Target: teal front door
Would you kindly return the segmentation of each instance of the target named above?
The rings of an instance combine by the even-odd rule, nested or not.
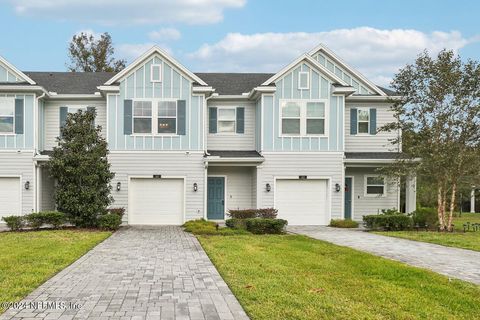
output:
[[[207,218],[210,220],[223,220],[225,212],[225,201],[224,197],[225,193],[225,177],[208,177],[207,200]]]
[[[345,195],[345,201],[344,205],[345,215],[345,219],[351,219],[352,217],[352,178],[350,177],[346,177],[345,180],[345,191],[344,189]]]

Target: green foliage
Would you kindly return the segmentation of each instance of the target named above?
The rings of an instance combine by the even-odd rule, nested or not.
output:
[[[100,229],[113,231],[119,229],[122,222],[122,218],[120,215],[116,214],[108,213],[110,214],[104,214],[99,216],[98,219],[98,226]]]
[[[363,220],[365,223],[367,228],[373,230],[389,230],[398,231],[405,230],[411,228],[413,223],[412,218],[406,215],[402,214],[380,214],[378,215],[369,215],[363,216]]]
[[[438,216],[436,208],[419,207],[411,215],[413,220],[413,224],[422,227],[426,227],[427,225],[430,229],[431,228],[437,225],[438,221]]]
[[[282,219],[275,219],[255,218],[251,218],[245,220],[247,231],[256,234],[280,234],[285,233],[285,228],[288,222]]]
[[[67,222],[67,218],[65,214],[63,212],[53,211],[45,211],[39,213],[43,216],[43,220],[44,224],[50,225],[54,228],[57,229]]]
[[[262,208],[258,209],[255,209],[229,210],[228,214],[231,218],[238,219],[260,218],[271,219],[275,219],[277,216],[278,210],[274,208]]]
[[[187,221],[183,226],[186,231],[192,233],[196,235],[233,235],[250,234],[247,231],[239,229],[223,228],[217,227],[217,223],[211,221],[207,221],[203,219],[195,220]]]
[[[122,218],[125,213],[125,208],[121,207],[117,207],[119,208],[111,208],[107,209],[107,212],[111,214],[115,214],[120,216],[120,218],[121,216]]]
[[[2,217],[2,219],[6,224],[9,229],[13,231],[17,231],[22,229],[25,225],[25,221],[24,216],[20,216],[12,215],[10,216],[6,216]]]
[[[37,229],[37,230],[44,225],[44,215],[41,213],[31,213],[27,215],[26,214],[25,219],[26,220],[28,227],[29,227],[33,229]]]
[[[246,230],[246,219],[231,218],[226,220],[225,223],[228,228]]]
[[[89,34],[82,32],[78,35],[73,36],[68,48],[68,54],[71,62],[68,67],[69,71],[76,72],[118,72],[125,68],[126,62],[125,60],[117,60],[113,58],[114,52],[114,48],[112,44],[112,40],[110,34],[106,32],[100,35],[100,38],[95,38],[93,34]]]
[[[401,213],[395,208],[390,208],[392,209],[383,209],[381,210],[382,214],[387,215],[396,215],[403,214]]]
[[[107,157],[107,143],[100,133],[101,127],[92,126],[96,115],[95,111],[84,112],[80,111],[68,115],[65,126],[61,129],[62,137],[57,139],[59,145],[54,148],[50,160],[47,164],[50,173],[57,182],[55,193],[55,201],[59,211],[64,212],[68,215],[71,222],[80,227],[95,227],[97,222],[97,216],[106,212],[107,206],[112,202],[110,182],[114,176],[110,169]]]
[[[331,227],[342,228],[357,228],[359,224],[357,222],[350,219],[331,219],[330,224]]]

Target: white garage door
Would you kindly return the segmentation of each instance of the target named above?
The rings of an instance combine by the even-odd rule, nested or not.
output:
[[[170,179],[132,178],[129,187],[129,201],[128,216],[129,224],[160,225],[179,225],[183,223],[184,195],[184,184],[183,179]]]
[[[278,210],[278,218],[287,220],[289,225],[328,225],[328,219],[327,184],[327,180],[276,180],[275,205]]]
[[[1,221],[1,217],[6,216],[13,215],[17,215],[21,213],[21,199],[20,178],[16,177],[0,177],[0,223],[4,223]]]

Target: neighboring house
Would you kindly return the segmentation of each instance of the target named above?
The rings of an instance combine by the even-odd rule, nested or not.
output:
[[[331,218],[352,218],[359,221],[364,214],[374,214],[388,208],[399,208],[400,196],[398,182],[377,175],[376,169],[392,162],[400,153],[389,142],[400,133],[377,132],[378,128],[394,119],[387,100],[395,93],[375,85],[344,62],[321,44],[309,53],[303,55],[275,74],[244,73],[193,73],[158,47],[153,48],[118,73],[22,72],[0,58],[0,215],[5,215],[54,209],[54,182],[42,164],[47,161],[68,113],[93,108],[97,111],[96,123],[101,126],[110,148],[109,160],[116,175],[112,182],[114,202],[112,207],[126,207],[125,223],[134,224],[179,224],[191,219],[223,220],[228,209],[277,207],[280,218],[286,218],[291,225],[326,225]],[[407,211],[415,207],[415,187],[413,179],[407,186]]]

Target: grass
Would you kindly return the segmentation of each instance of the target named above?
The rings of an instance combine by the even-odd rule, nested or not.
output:
[[[183,226],[185,231],[192,233],[196,235],[236,235],[249,234],[251,233],[245,230],[227,228],[221,227],[217,228],[217,223],[211,221],[207,221],[203,219],[195,220],[187,221]]]
[[[480,214],[476,213],[475,214],[465,213],[460,217],[454,217],[455,231],[452,233],[441,233],[434,231],[406,231],[384,232],[374,232],[383,235],[401,238],[438,244],[446,246],[462,248],[476,251],[480,251],[480,231],[472,231],[464,233],[463,230],[463,224],[467,222],[474,223],[480,223]]]
[[[0,232],[0,302],[11,302],[20,300],[52,276],[72,263],[96,245],[111,235],[111,232],[83,230],[44,230],[46,231],[23,232]],[[0,309],[0,313],[4,310]]]
[[[248,314],[253,319],[477,319],[480,311],[480,287],[457,280],[451,280],[438,274],[347,248],[338,246],[306,237],[293,235],[271,235],[265,236],[242,235],[229,237],[209,236],[198,236],[203,247]]]

